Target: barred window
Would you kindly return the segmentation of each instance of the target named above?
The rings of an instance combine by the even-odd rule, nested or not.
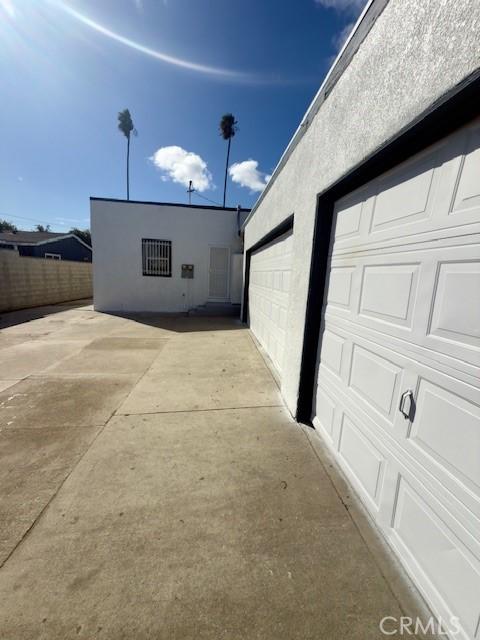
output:
[[[150,276],[171,277],[172,244],[170,240],[148,239],[142,239],[142,268],[144,276]]]

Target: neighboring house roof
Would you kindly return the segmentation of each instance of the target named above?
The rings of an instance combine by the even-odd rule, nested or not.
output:
[[[0,241],[12,243],[13,242],[19,244],[30,244],[34,245],[46,240],[58,239],[65,236],[65,233],[44,232],[30,231],[23,231],[13,232],[0,232]]]
[[[89,249],[92,250],[90,246],[74,234],[70,233],[68,234],[56,232],[21,231],[16,232],[0,232],[0,244],[28,245],[32,246],[49,243],[68,238],[75,238],[80,243]]]

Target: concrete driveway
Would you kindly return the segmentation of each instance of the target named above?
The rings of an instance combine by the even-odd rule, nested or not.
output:
[[[94,312],[91,307],[71,304],[3,315],[0,345],[0,636],[9,640],[82,638],[191,640],[212,639],[383,639],[378,623],[385,616],[399,617],[417,606],[416,598],[386,553],[313,433],[294,423],[282,403],[275,380],[246,328],[233,320],[198,318],[123,318]]]

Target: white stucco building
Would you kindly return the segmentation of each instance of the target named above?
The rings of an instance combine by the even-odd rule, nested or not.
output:
[[[242,291],[243,245],[240,228],[250,210],[203,206],[129,201],[98,198],[91,198],[91,223],[93,251],[94,308],[101,311],[144,312],[186,312],[206,304],[240,304]]]
[[[478,638],[480,626],[480,188],[480,4],[474,0],[443,2],[439,0],[374,0],[368,4],[303,119],[245,225],[245,281],[243,316],[269,355],[280,376],[282,395],[295,418],[312,426],[334,456],[373,519],[434,612],[457,639]]]

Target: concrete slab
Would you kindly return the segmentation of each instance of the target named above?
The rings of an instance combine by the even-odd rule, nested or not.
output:
[[[232,331],[189,333],[176,334],[168,342],[149,370],[118,410],[121,414],[212,409],[257,406],[274,406],[282,404],[278,389],[274,380],[246,330],[242,328]]]
[[[161,354],[154,362],[151,369],[152,374],[168,370],[173,373],[189,373],[202,374],[206,372],[210,375],[218,373],[222,378],[224,374],[243,372],[261,369],[265,369],[265,365],[247,331],[229,333],[225,332],[218,334],[213,333],[189,334],[174,337],[169,340]]]
[[[278,406],[282,404],[278,388],[269,372],[266,368],[258,368],[235,373],[225,367],[223,371],[214,370],[210,375],[208,362],[204,362],[203,374],[196,371],[171,371],[167,369],[154,371],[150,369],[139,382],[119,408],[117,413],[124,414],[183,411],[192,411],[241,407],[268,406]]]
[[[142,373],[147,370],[160,351],[163,345],[160,342],[155,350],[151,349],[91,349],[87,348],[76,354],[48,368],[45,374],[80,374],[84,373],[93,374],[127,374]]]
[[[75,469],[39,523],[2,569],[0,588],[0,625],[7,638],[62,640],[79,637],[192,639],[233,638],[291,639],[382,638],[377,622],[385,615],[402,615],[397,603],[304,436],[281,408],[114,418]]]
[[[12,379],[10,380],[0,380],[0,392],[5,390],[11,387],[21,380],[17,379]]]
[[[32,339],[32,337],[20,335],[19,336],[11,335],[7,335],[4,331],[0,330],[0,350],[25,342],[28,340]]]
[[[40,373],[52,365],[80,351],[89,341],[83,340],[46,341],[38,338],[34,340],[25,341],[19,344],[6,348],[1,351],[1,359],[2,377],[8,379],[18,379],[26,377],[35,373]]]
[[[375,548],[363,533],[367,525],[352,520],[352,503],[342,495],[305,432],[294,424],[281,402],[275,382],[245,328],[232,319],[147,317],[132,319],[103,314],[82,308],[51,309],[44,318],[40,309],[29,323],[4,329],[12,343],[0,351],[0,371],[32,371],[44,355],[50,366],[0,392],[0,559],[9,556],[0,569],[0,635],[11,640],[127,639],[184,640],[194,639],[331,640],[384,638],[377,625],[384,615],[399,616],[406,610],[397,597],[398,571],[378,562]],[[66,355],[60,344],[74,345],[76,350]],[[119,369],[137,372],[122,375]]]
[[[20,382],[12,389],[8,389],[0,393],[0,429],[20,427],[35,429],[39,427],[54,426],[63,427],[100,425],[105,423],[133,387],[139,375],[103,376],[99,376],[31,378]]]
[[[171,331],[164,329],[136,323],[131,321],[122,327],[114,329],[110,334],[111,337],[129,338],[136,339],[154,339],[171,338]]]
[[[91,350],[95,350],[106,351],[123,349],[130,350],[153,350],[160,351],[165,345],[167,341],[163,338],[159,339],[149,338],[106,337],[93,340],[87,345],[86,349]]]
[[[102,319],[102,322],[91,322],[87,321],[79,322],[73,321],[68,323],[68,325],[58,329],[55,334],[55,339],[84,340],[91,340],[109,335],[117,326],[111,323],[106,319]]]
[[[92,441],[102,427],[91,427],[72,428],[68,430],[48,427],[42,427],[32,430],[6,428],[0,431],[0,484],[1,490],[0,513],[0,567],[33,524]]]

